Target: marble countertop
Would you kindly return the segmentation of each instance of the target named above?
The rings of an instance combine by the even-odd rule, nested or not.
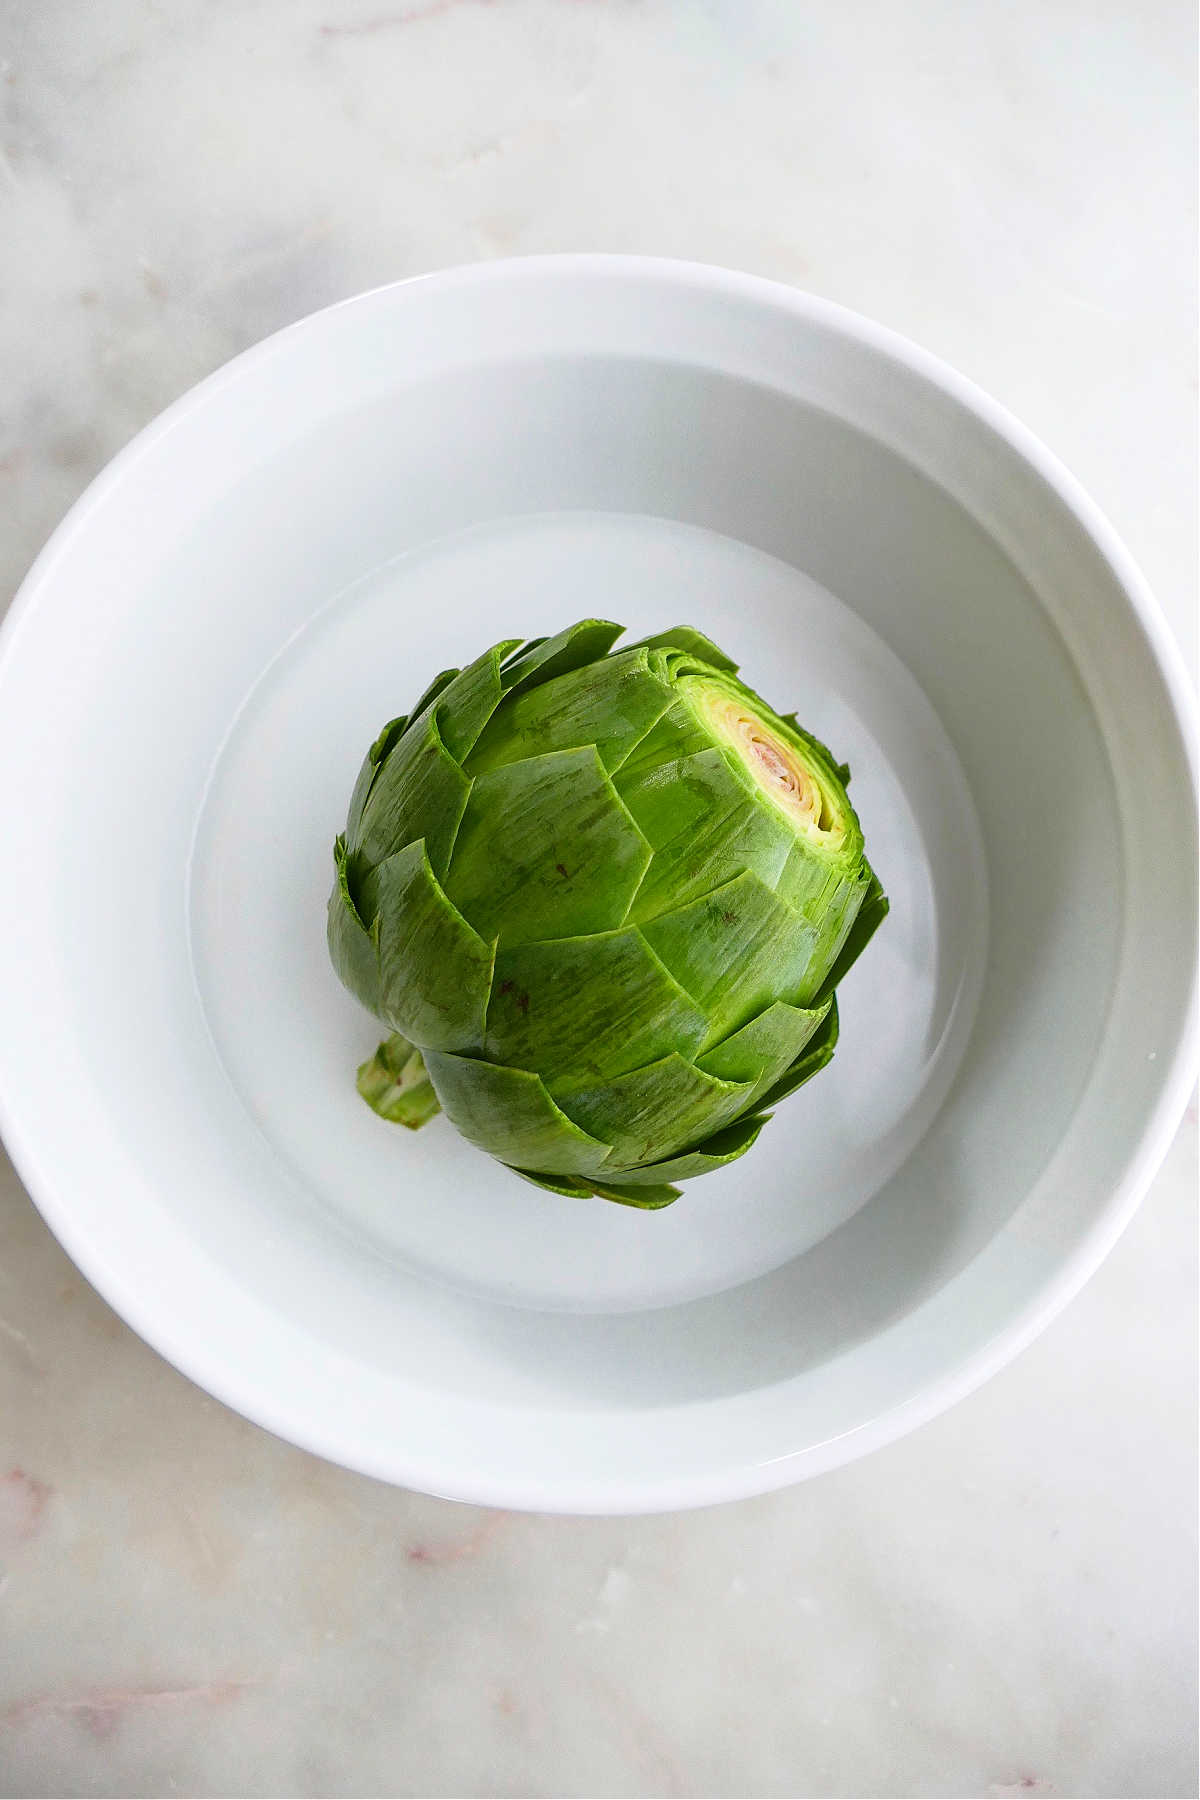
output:
[[[73,1269],[0,1158],[0,1793],[16,1795],[1184,1795],[1196,1793],[1196,1106],[1139,1215],[1085,1293],[1007,1373],[905,1442],[793,1491],[698,1513],[624,1521],[495,1514],[392,1490],[287,1447],[206,1398],[132,1335]],[[1038,0],[984,8],[936,0],[800,6],[781,0],[184,0],[43,1],[0,8],[0,596],[7,598],[58,518],[110,455],[169,400],[247,343],[337,297],[420,270],[497,255],[575,248],[654,252],[737,266],[805,286],[883,320],[959,365],[1034,427],[1089,486],[1145,568],[1194,667],[1193,19],[1183,0]]]

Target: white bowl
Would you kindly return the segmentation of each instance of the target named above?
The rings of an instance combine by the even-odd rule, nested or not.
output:
[[[1076,1290],[1124,1225],[1171,1139],[1193,1077],[1195,798],[1187,685],[1156,607],[1109,527],[1047,452],[969,384],[905,342],[824,302],[743,276],[667,262],[569,256],[480,266],[373,292],[304,321],[242,356],[169,410],[99,477],[43,552],[6,624],[0,656],[0,1115],[10,1150],[47,1220],[87,1275],[139,1332],[196,1381],[265,1426],[327,1456],[398,1483],[491,1504],[591,1512],[671,1508],[768,1489],[849,1459],[930,1417],[1011,1357]],[[842,1042],[831,1070],[783,1107],[750,1156],[656,1215],[538,1193],[473,1151],[440,1119],[417,1136],[381,1124],[356,1098],[352,1075],[378,1031],[335,981],[323,945],[331,848],[363,748],[437,668],[591,613],[624,620],[636,635],[685,619],[714,634],[778,708],[792,708],[850,762],[870,854],[893,900],[892,915],[842,990]]]

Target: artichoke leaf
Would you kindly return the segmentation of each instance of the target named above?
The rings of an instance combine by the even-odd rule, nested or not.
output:
[[[443,1110],[462,1135],[507,1163],[555,1174],[597,1173],[609,1160],[609,1144],[590,1135],[558,1107],[538,1075],[519,1068],[500,1066],[475,1058],[429,1050],[424,1059]]]
[[[739,666],[710,639],[693,627],[681,625],[641,640],[628,648],[653,650],[659,649],[681,653],[697,660],[711,668],[735,675]]]
[[[512,696],[482,735],[470,757],[468,767],[472,774],[552,751],[594,747],[605,769],[610,773],[628,757],[673,702],[670,684],[650,669],[646,652],[622,652]]]
[[[832,1003],[830,998],[815,1008],[801,1009],[782,1001],[775,1002],[696,1059],[698,1068],[727,1080],[750,1082],[753,1086],[752,1103],[787,1072],[826,1019]]]
[[[661,1210],[679,1198],[680,1190],[672,1185],[658,1184],[651,1186],[641,1186],[626,1184],[608,1184],[597,1182],[592,1185],[592,1191],[597,1197],[640,1210]]]
[[[631,772],[628,764],[614,775],[614,785],[653,850],[653,862],[632,904],[629,920],[638,924],[709,894],[724,882],[749,871],[771,890],[777,886],[796,839],[786,819],[754,791],[750,780],[725,751],[710,744],[708,748],[652,769]]]
[[[512,666],[523,662],[548,641],[544,635],[526,640],[518,640],[516,648],[502,660],[502,673],[506,673]]]
[[[649,776],[652,790],[672,778],[666,774],[666,766],[682,763],[683,759],[716,749],[711,733],[707,731],[692,709],[677,698],[673,698],[661,717],[631,751],[620,766],[622,786]],[[744,795],[745,787],[739,784],[738,799]],[[693,809],[701,817],[700,809]]]
[[[832,1059],[839,1037],[839,1020],[835,999],[822,1025],[792,1065],[782,1076],[754,1100],[757,1108],[772,1108],[795,1092],[824,1068]]]
[[[639,926],[643,936],[671,974],[704,1012],[709,1022],[702,1050],[708,1050],[781,997],[796,1007],[805,1007],[825,971],[824,964],[813,965],[818,946],[815,931],[753,873],[746,872],[701,898]]]
[[[624,628],[610,621],[587,619],[580,622],[549,638],[534,641],[510,659],[502,670],[502,681],[506,692],[519,693],[581,666],[592,664],[605,656]]]
[[[501,670],[502,658],[521,640],[507,640],[493,646],[472,663],[458,672],[437,697],[437,720],[442,741],[447,752],[461,764],[476,744],[502,697]]]
[[[345,836],[350,843],[357,842],[361,826],[362,814],[382,761],[407,727],[409,720],[408,716],[401,716],[388,722],[368,752],[361,766],[351,798]]]
[[[650,862],[651,849],[615,791],[594,746],[533,756],[477,775],[457,833],[452,867],[444,885],[450,898],[481,935],[497,937],[501,947],[548,938],[574,937],[618,928]]]
[[[444,874],[472,784],[443,743],[435,711],[430,711],[398,740],[382,764],[363,811],[359,842],[349,845],[367,864],[378,864],[401,847],[423,839],[430,864],[439,880]],[[359,897],[366,913],[365,898]]]
[[[831,993],[841,982],[862,953],[889,912],[889,902],[873,869],[864,862],[864,871],[867,877],[863,896],[852,925],[822,986],[821,994]]]
[[[659,1210],[679,1197],[680,1190],[671,1186],[661,1185],[637,1187],[607,1184],[580,1178],[545,1176],[530,1170],[507,1165],[525,1181],[548,1192],[574,1198],[598,1197],[642,1210]]]
[[[494,961],[494,946],[481,938],[451,903],[437,881],[421,840],[385,859],[363,882],[377,909],[373,932],[379,944],[381,1015],[398,1032],[423,1048],[474,1050],[481,1046]]]
[[[665,1157],[708,1136],[738,1116],[748,1105],[752,1091],[751,1084],[725,1081],[701,1071],[674,1050],[656,1062],[603,1082],[549,1082],[549,1089],[564,1112],[595,1137],[612,1146],[608,1167],[614,1174]]]
[[[546,1176],[509,1164],[504,1164],[523,1180],[548,1192],[572,1198],[592,1198],[596,1192],[594,1188],[586,1179],[567,1176]]]
[[[498,951],[484,1045],[489,1059],[559,1079],[605,1079],[654,1062],[674,1049],[688,1055],[699,1049],[708,1029],[708,1019],[668,972],[636,929],[525,944]]]
[[[382,1017],[381,982],[377,936],[363,923],[349,885],[348,853],[344,836],[338,835],[334,849],[336,874],[328,905],[327,922],[327,941],[332,963],[340,980],[376,1017]]]
[[[770,1115],[756,1112],[738,1119],[690,1150],[640,1168],[622,1172],[622,1183],[632,1186],[672,1183],[715,1171],[739,1159],[753,1146]]]
[[[457,668],[449,668],[441,671],[436,675],[412,707],[404,728],[422,721],[427,711],[456,678],[462,672]]]

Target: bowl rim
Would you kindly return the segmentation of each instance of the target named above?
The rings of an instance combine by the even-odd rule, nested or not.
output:
[[[734,1466],[706,1476],[613,1481],[598,1495],[594,1482],[547,1494],[536,1481],[484,1476],[472,1485],[440,1486],[418,1459],[346,1457],[295,1418],[238,1389],[237,1379],[223,1367],[216,1380],[200,1347],[173,1343],[161,1317],[107,1265],[102,1252],[73,1221],[70,1196],[47,1171],[0,1080],[0,1135],[30,1196],[64,1249],[96,1289],[144,1340],[205,1391],[287,1441],[386,1480],[478,1504],[570,1513],[652,1512],[709,1504],[776,1489],[881,1447],[941,1413],[1004,1367],[1042,1331],[1084,1285],[1124,1230],[1170,1149],[1195,1083],[1200,1055],[1196,960],[1193,955],[1185,1023],[1172,1050],[1157,1098],[1128,1153],[1122,1177],[1095,1212],[1091,1226],[1031,1297],[987,1343],[968,1350],[901,1404],[830,1442],[784,1452],[768,1462]],[[1099,552],[1143,634],[1164,688],[1183,752],[1182,763],[1194,809],[1198,794],[1198,708],[1183,656],[1147,580],[1100,507],[1043,441],[971,379],[903,335],[833,301],[779,281],[714,265],[663,257],[585,252],[525,256],[459,265],[378,285],[298,319],[233,357],[166,407],[108,462],[76,500],[33,562],[0,625],[0,685],[14,658],[22,631],[46,592],[59,558],[111,492],[161,440],[252,368],[338,315],[419,285],[451,289],[517,281],[621,280],[716,292],[826,328],[875,352],[931,385],[985,425],[1039,477]]]

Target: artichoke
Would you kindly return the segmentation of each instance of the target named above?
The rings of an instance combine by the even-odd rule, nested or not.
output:
[[[831,1060],[838,1030],[834,989],[881,921],[888,903],[864,856],[861,828],[845,792],[850,772],[788,715],[777,715],[737,678],[736,664],[696,630],[683,626],[616,651],[621,626],[588,619],[551,638],[498,643],[466,668],[441,672],[406,717],[388,723],[366,756],[335,851],[336,876],[327,916],[330,954],[340,980],[393,1033],[359,1072],[359,1092],[382,1117],[417,1127],[441,1109],[468,1140],[542,1188],[653,1209],[677,1198],[677,1182],[728,1165],[753,1145],[771,1108]]]

